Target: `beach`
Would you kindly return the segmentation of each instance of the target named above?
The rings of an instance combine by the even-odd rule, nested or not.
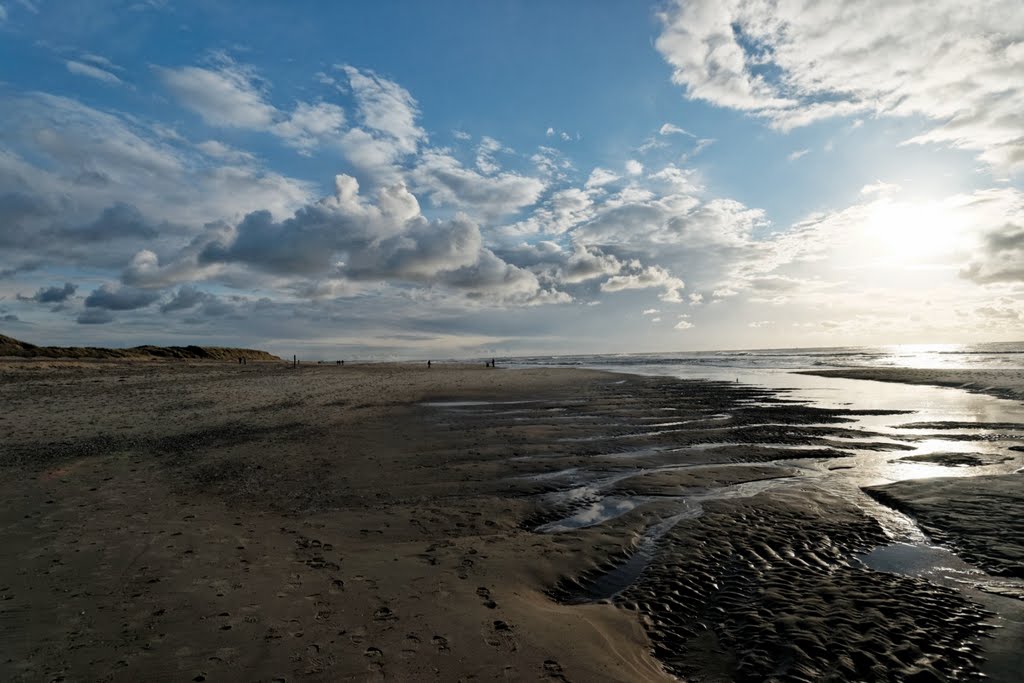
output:
[[[5,680],[576,680],[940,680],[972,678],[985,668],[993,611],[962,591],[918,577],[873,570],[859,558],[892,540],[889,528],[857,504],[806,476],[810,462],[827,474],[855,466],[854,450],[898,459],[916,442],[849,427],[855,420],[898,412],[815,407],[748,384],[634,376],[579,369],[508,369],[444,363],[315,365],[251,362],[17,360],[1,363],[0,540],[0,676]],[[1003,534],[1009,553],[991,560],[995,569],[1018,556],[1020,538]],[[943,514],[923,515],[926,531],[942,536]],[[1011,652],[989,676],[1010,681]],[[965,522],[942,537],[952,545],[972,528]],[[893,489],[890,499],[911,500],[918,492]]]
[[[838,377],[885,382],[890,382],[948,387],[1015,400],[1024,400],[1024,370],[1015,368],[1002,370],[990,369],[965,369],[959,368],[945,369],[891,367],[893,368],[853,368],[807,371],[805,374],[827,377]]]

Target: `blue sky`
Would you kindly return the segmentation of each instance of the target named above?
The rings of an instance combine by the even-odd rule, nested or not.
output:
[[[1023,325],[1024,204],[1021,179],[1024,162],[1024,19],[1018,3],[990,1],[973,13],[952,2],[761,3],[749,2],[447,2],[321,3],[57,2],[0,0],[0,108],[8,122],[0,136],[0,317],[3,333],[41,343],[230,343],[335,355],[410,357],[1018,339]]]

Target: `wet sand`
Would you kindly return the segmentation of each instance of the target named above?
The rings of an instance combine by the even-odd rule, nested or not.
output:
[[[853,379],[928,385],[959,388],[970,392],[987,394],[992,396],[1014,400],[1024,400],[1024,370],[960,369],[888,368],[849,368],[839,369],[804,371],[802,374]]]
[[[0,363],[0,590],[0,678],[7,680],[95,679],[114,680],[374,680],[541,679],[586,681],[689,680],[935,680],[971,677],[978,669],[988,615],[959,593],[921,579],[869,571],[855,556],[887,540],[882,527],[859,508],[796,477],[800,462],[848,460],[851,448],[897,452],[907,447],[890,438],[844,427],[856,412],[796,405],[764,390],[733,384],[633,377],[578,370],[493,370],[478,366],[308,366],[295,371],[280,364],[45,362]]]
[[[906,481],[865,489],[869,494],[882,502],[913,516],[926,532],[955,550],[962,556],[995,575],[1024,578],[1024,472],[1002,475],[961,478],[940,478]]]

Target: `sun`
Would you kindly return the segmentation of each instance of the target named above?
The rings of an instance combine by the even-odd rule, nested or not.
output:
[[[880,199],[868,205],[861,231],[862,245],[866,252],[865,256],[876,263],[900,266],[931,266],[950,267],[956,252],[963,247],[969,238],[970,228],[960,211],[944,202],[934,201],[896,201],[889,199]]]

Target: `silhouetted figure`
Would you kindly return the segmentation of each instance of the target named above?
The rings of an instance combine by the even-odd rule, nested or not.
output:
[[[431,367],[431,361],[429,360],[428,359],[427,364],[428,369],[432,368]]]
[[[496,362],[494,358],[492,358],[491,361],[491,366],[492,368],[496,367]]]

